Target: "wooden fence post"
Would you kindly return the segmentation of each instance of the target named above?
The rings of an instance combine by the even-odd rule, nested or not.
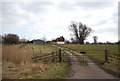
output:
[[[54,50],[52,53],[52,61],[54,64],[55,59],[54,54]]]
[[[61,64],[62,60],[61,49],[59,49],[59,61]]]
[[[105,50],[105,62],[108,62],[108,50]]]

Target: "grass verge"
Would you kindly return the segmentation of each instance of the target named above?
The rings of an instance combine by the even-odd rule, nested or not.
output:
[[[80,62],[80,65],[83,66],[88,66],[88,63],[86,62]]]

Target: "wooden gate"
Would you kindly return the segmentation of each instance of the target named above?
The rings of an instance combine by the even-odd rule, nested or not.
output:
[[[36,56],[32,57],[33,62],[36,63],[41,62],[48,63],[53,62],[51,63],[57,62],[61,63],[62,62],[69,61],[69,56],[67,55],[66,54],[64,50],[59,49],[59,50],[54,52],[54,51],[51,53],[45,54],[38,56]]]

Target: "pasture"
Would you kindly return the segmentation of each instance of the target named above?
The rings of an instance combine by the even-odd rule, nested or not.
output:
[[[120,58],[118,52],[118,45],[99,45],[91,44],[93,45],[87,44],[83,45],[71,44],[66,44],[62,45],[59,45],[66,48],[68,48],[77,52],[80,53],[81,51],[85,51],[87,53],[85,55],[89,57],[91,59],[99,66],[106,71],[115,75],[116,76],[120,76],[119,67],[120,67],[119,63],[120,59],[118,58]],[[109,62],[105,62],[105,50],[108,50],[108,56],[111,56],[114,58],[110,58],[108,57],[108,61],[111,61]],[[116,54],[119,56],[114,55]],[[116,58],[118,59],[115,59]]]
[[[67,72],[69,64],[67,63],[51,63],[47,64],[42,62],[37,63],[33,63],[33,60],[31,59],[33,56],[37,56],[53,52],[54,51],[58,50],[58,49],[48,44],[40,44],[42,45],[34,44],[22,44],[18,45],[3,45],[2,48],[2,62],[3,60],[2,67],[3,65],[2,78],[5,79],[58,79],[65,78],[67,76]]]

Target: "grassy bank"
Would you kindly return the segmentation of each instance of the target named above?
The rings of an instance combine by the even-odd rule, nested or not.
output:
[[[26,45],[20,44],[22,45],[6,45],[4,46],[3,44],[2,50],[3,66],[2,64],[3,68],[3,73],[2,75],[3,79],[58,79],[65,78],[67,74],[67,72],[69,65],[68,63],[52,63],[46,64],[41,62],[37,63],[33,63],[32,59],[30,58],[33,57],[35,55],[40,55],[48,53],[52,53],[50,52],[58,50],[57,48],[53,47],[52,46],[48,44],[44,45],[44,44],[39,45],[35,44],[24,44]]]

